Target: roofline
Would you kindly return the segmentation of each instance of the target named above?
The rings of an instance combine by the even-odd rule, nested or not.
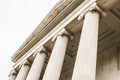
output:
[[[49,19],[50,15],[51,17],[55,10],[56,11],[60,12],[59,9],[60,8],[63,6],[60,6],[64,4],[67,3],[67,1],[69,1],[69,3],[73,2],[76,0],[61,0],[57,3],[56,4],[52,9],[47,15],[41,22],[37,27],[30,35],[23,43],[16,52],[12,55],[11,59],[14,63],[15,62],[19,59],[15,58],[22,52],[23,52],[24,48],[26,47],[28,43],[32,41],[32,39],[37,35],[32,34],[36,32],[35,31],[39,29],[39,31],[42,31],[43,27],[42,27],[44,22],[44,25],[47,21],[48,23],[48,17]],[[52,22],[55,17],[50,21]],[[65,5],[70,6],[68,4]],[[63,8],[61,12],[64,10]],[[59,12],[59,14],[60,14],[60,13]],[[32,36],[32,37],[31,38],[31,36]],[[37,40],[37,42],[38,42],[38,41]]]
[[[51,22],[48,23],[51,23],[58,20],[56,20],[57,18],[56,17],[59,15],[62,15],[64,11],[65,12],[67,10],[63,10],[65,9],[67,9],[65,8],[71,6],[67,4],[65,3],[68,3],[67,1],[69,1],[69,3],[69,4],[71,4],[75,2],[76,1],[76,2],[79,1],[80,2],[80,0],[67,0],[63,1],[65,0],[62,0],[58,2],[52,9],[48,14],[41,22],[38,26],[30,35],[24,42],[16,52],[12,55],[11,59],[13,62],[17,62],[17,60],[18,60],[27,52],[36,44],[41,40],[38,40],[37,39],[36,36],[38,36],[38,33],[35,34],[37,35],[33,34],[37,31],[35,30],[39,30],[39,34],[40,32],[41,34],[46,32],[44,31],[47,26],[48,28],[48,25],[44,26],[43,23],[45,24],[46,23],[49,21]],[[58,11],[59,13],[60,14],[56,14],[58,15],[54,17],[53,18],[52,20],[49,20],[49,17],[53,15],[51,14],[54,14],[54,11]],[[30,49],[28,45],[33,43],[32,39],[33,40],[37,40],[36,42]],[[66,5],[67,6],[59,12],[59,9],[62,7],[63,4],[65,6],[64,4],[66,4]],[[85,2],[90,2],[88,1],[94,2],[97,0],[85,0]],[[45,36],[46,35],[42,36],[42,38],[41,39]],[[76,4],[80,5],[81,3],[77,4],[79,3]],[[82,3],[83,1],[84,0],[81,0]],[[72,12],[74,10],[73,8]],[[27,47],[28,50],[26,50]],[[67,15],[68,17],[68,14]]]

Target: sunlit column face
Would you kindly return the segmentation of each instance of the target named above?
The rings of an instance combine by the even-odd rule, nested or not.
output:
[[[44,65],[45,60],[47,56],[46,57],[47,51],[46,50],[42,51],[42,50],[38,52],[34,60],[29,73],[26,79],[27,80],[39,80],[42,70],[42,69]]]
[[[68,35],[65,34],[65,35],[62,34],[56,37],[58,38],[56,39],[54,47],[49,60],[46,70],[43,77],[43,80],[59,80],[59,79],[61,72],[63,64],[64,59],[67,46],[69,39]]]
[[[17,75],[11,75],[10,77],[9,75],[9,80],[15,80],[16,76]]]
[[[26,78],[30,69],[30,63],[26,60],[22,66],[16,78],[16,80],[26,80]]]
[[[98,34],[99,20],[100,14],[98,12],[94,11],[88,11],[90,12],[86,13],[85,17],[82,31],[80,40],[78,49],[77,56],[74,69],[73,74],[72,80],[95,80],[96,64],[97,51],[98,39]]]

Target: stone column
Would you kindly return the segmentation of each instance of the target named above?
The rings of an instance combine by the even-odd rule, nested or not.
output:
[[[22,66],[16,78],[16,80],[26,80],[27,75],[30,69],[30,65],[31,65],[28,61],[27,59],[22,65]]]
[[[37,54],[34,61],[32,65],[29,73],[26,80],[39,80],[42,69],[43,68],[46,57],[47,52],[45,48],[43,47]]]
[[[78,48],[78,50],[76,60],[74,69],[73,74],[72,80],[95,80],[96,66],[97,51],[98,39],[98,35],[99,19],[100,15],[99,12],[95,11],[90,11],[86,13],[84,22],[82,31],[80,41]]]
[[[70,34],[66,31],[62,33],[59,33],[62,35],[58,35],[56,41],[52,52],[50,58],[45,72],[43,78],[43,80],[59,80],[60,74],[61,72],[64,59],[67,46],[69,38],[69,36]]]
[[[9,80],[15,80],[15,79],[17,75],[17,74],[16,70],[12,70],[9,75]]]

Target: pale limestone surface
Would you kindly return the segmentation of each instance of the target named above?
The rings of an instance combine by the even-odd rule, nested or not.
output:
[[[107,14],[105,17],[101,16],[99,29],[99,34],[98,33],[98,26],[96,27],[94,26],[98,25],[98,21],[97,14],[93,17],[92,14],[87,15],[87,20],[86,22],[86,17],[82,19],[84,20],[79,21],[78,19],[71,20],[73,21],[69,23],[66,28],[70,31],[75,35],[77,34],[79,35],[72,40],[74,41],[70,41],[69,45],[67,47],[67,42],[68,42],[67,38],[64,37],[62,41],[60,40],[57,42],[55,42],[55,46],[53,48],[53,43],[50,41],[44,44],[48,46],[53,51],[49,61],[49,56],[45,62],[45,55],[40,56],[40,55],[34,59],[31,56],[34,55],[33,50],[27,52],[28,56],[22,57],[26,55],[26,51],[30,49],[33,45],[34,42],[38,42],[33,40],[27,47],[23,47],[23,51],[19,54],[19,49],[17,55],[14,55],[14,59],[13,57],[12,59],[17,65],[17,67],[14,67],[18,72],[17,77],[20,77],[15,80],[25,80],[26,80],[26,77],[29,77],[29,79],[34,80],[42,80],[42,76],[47,78],[44,80],[71,80],[73,75],[74,76],[78,76],[72,80],[81,80],[81,78],[84,78],[83,80],[119,80],[120,78],[120,55],[118,55],[118,51],[117,48],[119,45],[120,41],[120,37],[119,31],[120,33],[120,26],[119,28],[120,22],[120,17],[119,12],[120,8],[119,1],[117,0],[109,1],[111,0],[98,0],[98,2],[99,6],[103,8]],[[33,68],[32,66],[29,74],[28,74],[30,67],[31,66],[26,65],[19,70],[18,69],[18,66],[21,65],[16,62],[19,58],[21,58],[21,63],[23,59],[28,59],[31,61]],[[53,21],[50,22],[54,22],[54,24],[49,25],[55,28],[55,24],[56,22],[54,21],[59,21],[59,19],[64,18],[59,16],[58,18]],[[75,61],[77,53],[78,54],[80,54],[78,58],[77,57],[79,67],[78,65],[77,67],[73,66],[76,65]],[[82,21],[85,22],[83,26],[83,31],[82,29],[81,31]],[[15,76],[10,76],[11,80],[14,80]],[[71,10],[73,10],[70,8],[65,10],[65,12]],[[48,29],[44,30],[49,30],[49,26],[44,26]],[[41,34],[35,34],[40,37],[43,33]],[[69,15],[64,13],[63,16],[66,16]],[[78,47],[78,41],[80,41],[80,45]],[[75,6],[76,4],[75,2],[74,5],[70,6],[71,7]],[[97,45],[97,39],[98,39],[99,45]],[[78,3],[79,0],[74,0]],[[35,30],[34,33],[35,33],[39,32]],[[37,39],[35,37],[34,39],[40,41],[38,40],[38,36]],[[82,32],[82,35],[80,31],[84,32],[84,35]],[[72,15],[68,20],[73,17]],[[34,38],[30,37],[30,40]],[[72,71],[76,69],[76,71],[74,72]],[[97,65],[96,62],[96,57],[97,59]],[[45,73],[46,76],[42,75]],[[47,35],[47,33],[49,32],[45,31]],[[81,38],[78,40],[79,36]],[[37,30],[41,30],[39,29],[37,28]],[[87,55],[83,54],[83,53],[87,53],[85,54]],[[37,68],[37,70],[33,69]],[[42,73],[41,75],[41,71],[43,71]],[[95,77],[95,73],[96,71],[96,75]],[[41,60],[42,62],[38,61]],[[99,36],[99,38],[98,38],[98,34]],[[88,51],[89,54],[87,54]],[[43,64],[44,62],[45,66]],[[80,62],[81,65],[79,65]],[[91,31],[94,30],[96,31]],[[98,47],[98,52],[97,50]],[[77,51],[78,48],[78,53]],[[47,70],[46,68],[47,65]],[[43,67],[44,69],[41,68]]]
[[[98,12],[94,11],[89,11],[85,16],[85,18],[82,31],[81,36],[81,37],[78,49],[77,56],[74,69],[72,80],[95,80],[96,64],[97,51],[98,41],[98,32],[99,22],[99,18],[100,14]]]
[[[42,52],[43,53],[39,52],[41,53],[37,53],[37,54],[32,65],[28,75],[26,79],[27,80],[39,80],[42,69],[46,58],[46,54]]]
[[[26,78],[30,69],[30,64],[29,64],[25,62],[25,64],[23,64],[19,72],[18,73],[18,74],[15,80],[26,80]]]
[[[51,54],[50,59],[47,66],[46,70],[43,77],[43,80],[59,80],[60,75],[62,68],[65,55],[66,47],[67,49],[67,44],[69,39],[68,36],[64,35],[61,35],[57,37],[53,50]]]

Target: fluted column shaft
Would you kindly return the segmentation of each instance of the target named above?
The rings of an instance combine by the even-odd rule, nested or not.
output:
[[[99,20],[100,14],[96,11],[90,11],[86,13],[84,22],[81,36],[80,41],[78,48],[78,50],[76,60],[74,69],[73,74],[72,80],[95,80],[96,64],[97,52],[98,38],[98,34]]]
[[[37,52],[37,54],[34,61],[32,65],[29,73],[26,80],[39,80],[42,69],[43,68],[46,57],[46,52],[41,50],[38,54]]]
[[[45,73],[43,77],[43,80],[59,80],[60,75],[62,68],[63,63],[65,55],[65,53],[67,46],[69,38],[67,35],[59,35],[56,40],[54,47],[49,60]]]
[[[15,80],[26,80],[27,75],[30,69],[30,63],[27,61],[25,61],[25,62],[22,66]]]

